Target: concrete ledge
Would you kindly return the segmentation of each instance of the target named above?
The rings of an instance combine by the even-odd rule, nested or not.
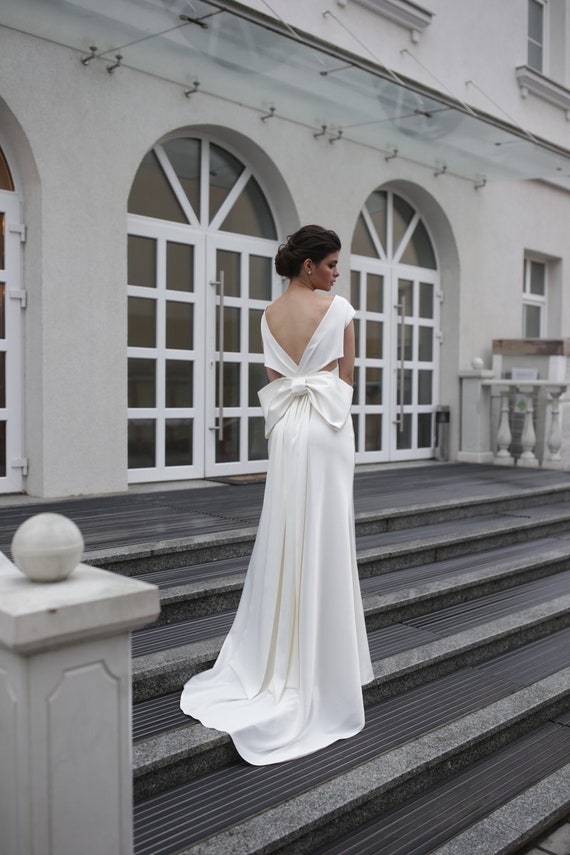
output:
[[[157,616],[160,610],[158,589],[154,586],[142,581],[122,577],[110,572],[80,564],[66,580],[49,583],[34,583],[27,578],[0,552],[0,645],[18,653],[31,654],[72,642],[117,634],[145,626]]]

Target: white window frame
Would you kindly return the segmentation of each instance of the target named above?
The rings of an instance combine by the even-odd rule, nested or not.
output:
[[[526,307],[534,307],[540,309],[540,323],[539,338],[546,337],[547,321],[548,287],[548,264],[545,260],[531,254],[526,253],[524,258],[523,279],[522,316],[521,320],[522,324],[522,338],[531,338],[527,336],[526,323]],[[532,263],[541,265],[544,269],[544,295],[533,294],[530,289],[531,277],[531,267]]]
[[[530,33],[527,31],[527,66],[540,74],[547,75],[549,66],[549,40],[548,36],[549,30],[549,22],[548,5],[547,0],[527,0],[527,16],[529,13],[530,5],[533,4],[542,7],[542,43],[539,43],[530,37]],[[539,69],[530,63],[530,44],[541,46],[542,52],[542,63]]]

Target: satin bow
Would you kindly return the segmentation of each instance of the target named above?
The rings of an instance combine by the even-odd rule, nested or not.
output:
[[[352,388],[331,371],[321,371],[305,376],[280,378],[263,387],[258,393],[266,424],[265,434],[267,438],[277,423],[285,414],[295,399],[307,396],[311,405],[328,424],[336,430],[340,430],[348,418],[352,401]]]

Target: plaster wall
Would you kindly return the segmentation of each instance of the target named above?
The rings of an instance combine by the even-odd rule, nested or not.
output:
[[[22,34],[0,29],[0,144],[12,160],[29,230],[24,259],[24,285],[30,297],[24,320],[26,451],[31,466],[26,490],[33,495],[53,496],[121,491],[127,487],[126,397],[126,212],[129,189],[143,155],[156,141],[185,132],[206,133],[251,163],[275,209],[281,238],[304,222],[319,222],[337,229],[343,243],[339,292],[349,297],[349,250],[356,218],[369,193],[379,186],[391,187],[409,199],[424,217],[437,249],[444,293],[441,400],[452,407],[451,454],[457,447],[459,370],[469,367],[473,355],[489,360],[491,339],[520,336],[522,263],[525,248],[561,259],[561,271],[570,265],[566,228],[568,195],[540,182],[511,183],[475,190],[471,182],[449,176],[436,177],[431,170],[398,158],[387,162],[378,152],[342,141],[315,140],[309,130],[277,118],[261,123],[258,114],[237,104],[198,93],[187,100],[181,86],[124,68],[108,75],[102,60],[83,67],[77,52]],[[560,295],[559,329],[551,335],[569,335],[570,308]],[[366,10],[349,3],[362,16]],[[306,4],[290,3],[298,11]]]

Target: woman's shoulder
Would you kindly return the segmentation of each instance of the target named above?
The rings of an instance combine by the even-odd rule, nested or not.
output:
[[[344,297],[338,294],[337,294],[332,298],[337,301],[338,305],[344,307],[345,309],[348,305],[349,308],[351,305],[348,300]]]
[[[351,303],[345,298],[340,295],[335,295],[335,299],[337,304],[339,316],[340,314],[344,320],[344,327],[349,326],[348,325],[355,315],[355,311]]]

